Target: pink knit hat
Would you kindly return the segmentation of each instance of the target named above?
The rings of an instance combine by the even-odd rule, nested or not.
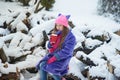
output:
[[[68,27],[68,20],[70,16],[71,15],[64,16],[66,15],[59,14],[56,20],[55,19],[55,24],[60,24],[66,26],[64,27]]]

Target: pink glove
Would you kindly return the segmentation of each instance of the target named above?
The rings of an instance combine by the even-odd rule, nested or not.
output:
[[[57,60],[55,56],[51,57],[47,62],[49,64],[56,61]]]

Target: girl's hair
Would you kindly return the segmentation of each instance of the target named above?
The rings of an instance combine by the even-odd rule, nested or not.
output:
[[[64,43],[65,38],[69,31],[69,29],[65,26],[63,26],[63,30],[61,34],[61,37],[60,42],[58,46],[58,49],[61,49],[62,47],[63,41]],[[57,31],[56,24],[53,30],[53,31]]]

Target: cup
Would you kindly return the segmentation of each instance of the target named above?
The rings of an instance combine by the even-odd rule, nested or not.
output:
[[[52,44],[56,43],[57,39],[57,35],[55,34],[51,34],[50,39],[50,43]]]

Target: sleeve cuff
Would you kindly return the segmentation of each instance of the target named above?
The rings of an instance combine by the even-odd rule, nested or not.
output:
[[[60,56],[58,54],[54,54],[54,55],[58,61],[60,60]]]

